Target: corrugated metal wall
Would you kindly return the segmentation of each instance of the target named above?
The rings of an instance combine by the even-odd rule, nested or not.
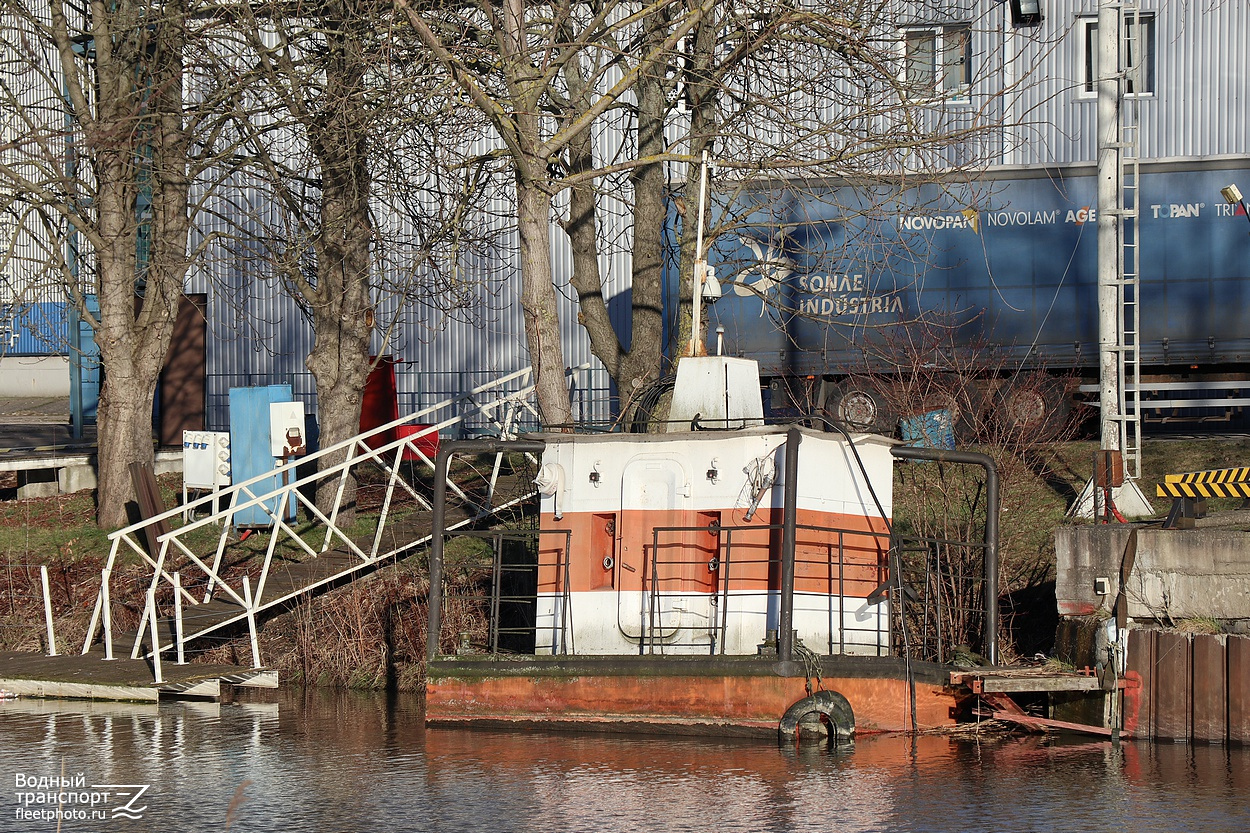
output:
[[[0,26],[5,31],[0,41],[0,72],[4,77],[7,100],[0,104],[0,161],[33,183],[47,183],[47,193],[54,193],[57,183],[47,181],[60,174],[67,162],[64,136],[65,118],[61,95],[56,83],[60,71],[56,56],[30,29],[30,22],[6,9],[0,13]],[[56,269],[60,252],[49,248],[49,241],[29,200],[17,200],[0,213],[0,356],[63,354],[67,353],[68,315],[66,293]],[[45,125],[43,131],[31,127]]]
[[[1158,159],[1245,155],[1250,147],[1250,120],[1247,108],[1250,91],[1238,57],[1250,50],[1250,5],[1243,3],[1196,4],[1179,0],[1144,0],[1139,7],[1142,15],[1155,15],[1156,93],[1137,98],[1140,128],[1139,157]],[[1005,119],[1026,124],[1014,131],[1023,144],[1017,151],[1004,155],[1003,164],[1057,164],[1095,161],[1096,99],[1083,94],[1082,46],[1079,19],[1097,17],[1098,1],[1041,2],[1046,18],[1039,28],[1013,30],[1006,24],[998,36],[1008,43],[1005,54],[1021,56],[996,70],[1004,73],[1005,86],[1020,81],[1020,94],[1012,98]],[[1006,5],[998,5],[999,14],[1006,15]]]

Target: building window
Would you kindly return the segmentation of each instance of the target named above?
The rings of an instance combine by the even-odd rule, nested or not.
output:
[[[903,82],[909,98],[921,100],[938,99],[968,100],[971,83],[971,48],[970,27],[966,24],[940,27],[903,29],[904,59]]]
[[[1125,70],[1126,85],[1125,91],[1127,95],[1147,96],[1155,94],[1155,15],[1142,13],[1137,15],[1126,15],[1122,25],[1121,60]],[[1081,18],[1082,76],[1082,95],[1089,97],[1096,96],[1099,75],[1098,58],[1098,20],[1093,17]]]

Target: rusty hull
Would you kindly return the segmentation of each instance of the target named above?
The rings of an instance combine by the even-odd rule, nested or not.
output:
[[[799,663],[786,664],[769,657],[616,656],[592,657],[463,657],[440,658],[430,665],[426,694],[426,719],[429,724],[538,725],[585,730],[747,735],[774,735],[785,709],[807,695],[807,685],[841,693],[853,707],[857,733],[905,731],[911,728],[909,686],[903,661],[884,657],[823,657],[820,683]],[[916,694],[916,723],[920,730],[953,725],[959,693],[946,682],[946,670],[929,663],[912,663]]]

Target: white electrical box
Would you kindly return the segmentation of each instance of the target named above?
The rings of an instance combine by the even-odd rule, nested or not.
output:
[[[293,402],[275,402],[270,404],[270,439],[272,456],[281,460],[307,454],[304,405],[301,401]]]
[[[192,489],[219,489],[231,483],[230,436],[228,432],[199,431],[183,431],[183,473],[184,487]]]

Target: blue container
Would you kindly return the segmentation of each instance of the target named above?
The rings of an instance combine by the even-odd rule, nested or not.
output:
[[[271,385],[262,387],[230,388],[229,394],[232,482],[237,484],[273,470],[279,461],[272,454],[270,438],[270,407],[272,403],[294,401],[291,385]],[[262,505],[255,505],[236,512],[233,518],[233,525],[245,527],[267,527],[272,525],[272,518]],[[282,486],[278,475],[248,487],[254,495],[259,496]],[[295,518],[295,499],[292,493],[282,515],[286,521]],[[277,512],[278,506],[276,497],[267,507]],[[241,493],[238,500],[241,504],[251,498]]]
[[[936,410],[924,414],[902,420],[900,424],[902,435],[906,445],[916,447],[932,448],[953,450],[955,446],[951,413],[947,410]]]

